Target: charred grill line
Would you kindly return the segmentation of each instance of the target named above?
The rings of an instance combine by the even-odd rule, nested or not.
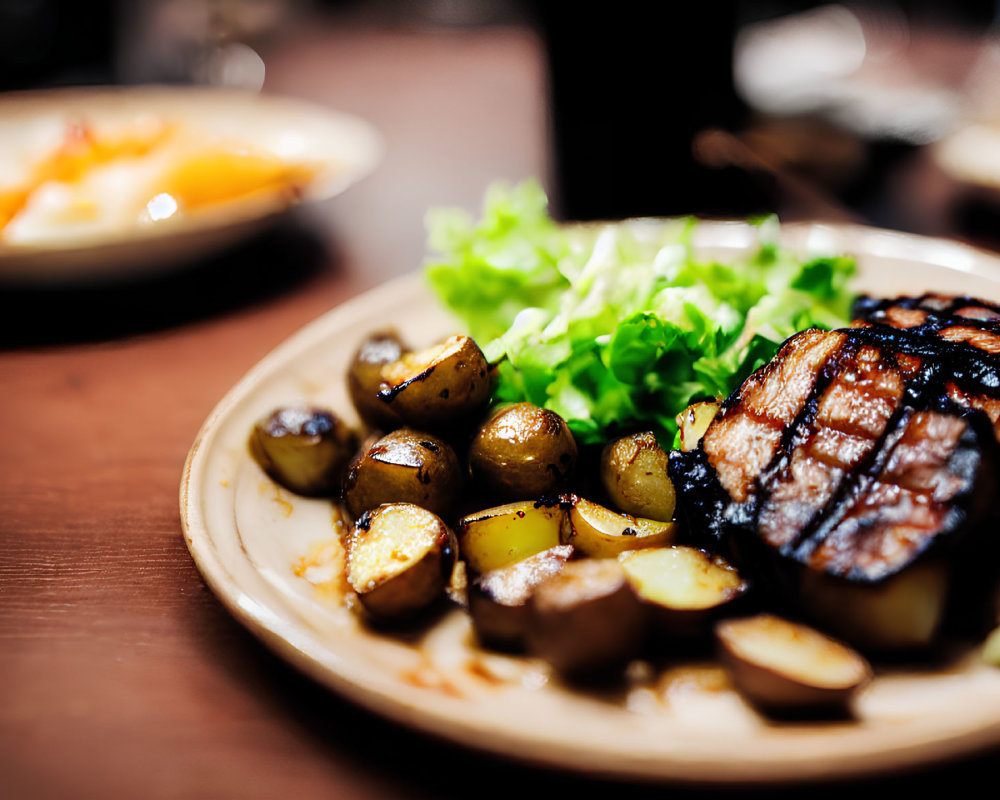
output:
[[[751,494],[752,516],[746,521],[756,529],[759,525],[759,515],[764,501],[769,494],[768,487],[772,487],[779,476],[787,473],[796,448],[807,443],[815,433],[815,424],[821,398],[841,372],[845,360],[857,355],[859,343],[847,337],[843,344],[832,353],[824,363],[807,399],[793,421],[783,431],[781,443],[770,464],[761,472],[755,483],[755,491]],[[786,543],[779,551],[783,553],[794,552],[803,538],[825,513],[828,503],[814,511],[813,517],[791,542]]]
[[[862,295],[855,301],[852,312],[854,318],[868,319],[884,317],[892,308],[924,311],[935,316],[965,319],[977,319],[977,317],[964,316],[962,312],[988,312],[978,318],[993,316],[1000,319],[1000,305],[966,295],[956,296],[947,296],[931,293],[925,293],[917,296],[890,298],[879,298],[866,295]]]
[[[950,342],[914,329],[900,329],[888,326],[874,325],[849,329],[848,334],[888,352],[893,350],[922,359],[921,371],[926,373],[924,380],[929,381],[934,373],[940,374],[943,368],[948,371],[948,378],[965,391],[975,393],[984,393],[993,398],[1000,398],[1000,358],[995,354],[985,352],[964,342]]]
[[[895,446],[905,433],[907,424],[916,411],[904,404],[900,404],[893,413],[886,425],[885,429],[872,448],[854,470],[845,474],[834,495],[824,507],[811,526],[798,540],[797,546],[780,554],[805,564],[821,546],[825,544],[828,538],[844,521],[848,512],[883,470]],[[857,579],[856,575],[850,577]]]

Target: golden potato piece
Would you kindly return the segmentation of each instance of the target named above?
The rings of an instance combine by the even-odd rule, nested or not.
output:
[[[602,484],[612,504],[620,511],[639,517],[668,522],[673,518],[676,501],[674,486],[668,475],[668,457],[651,430],[622,437],[607,444],[601,452],[600,475]]]
[[[452,429],[458,424],[464,424],[482,412],[490,398],[491,380],[489,366],[483,353],[474,340],[464,335],[453,335],[442,343],[418,352],[406,353],[397,361],[381,368],[385,384],[377,395],[407,425],[418,428],[437,430]]]
[[[573,680],[603,678],[616,675],[642,648],[647,630],[647,615],[632,590],[621,566],[616,559],[584,559],[567,562],[559,572],[538,585],[531,596],[529,621],[525,639],[527,652],[548,662],[562,675]]]
[[[669,633],[686,636],[710,635],[712,623],[738,599],[745,595],[748,585],[735,568],[722,558],[699,549],[682,545],[627,551],[618,558],[636,594],[649,607],[657,627]]]
[[[469,447],[468,458],[470,474],[476,484],[497,497],[512,500],[541,497],[562,487],[575,468],[578,452],[575,440],[565,421],[554,411],[524,402],[499,407],[479,428]]]
[[[665,545],[672,541],[677,533],[675,523],[639,518],[624,514],[619,514],[599,504],[574,495],[568,513],[568,523],[563,530],[563,541],[572,544],[587,556],[598,558],[610,558],[629,550]]]
[[[676,418],[680,434],[680,445],[682,450],[691,450],[696,448],[719,410],[720,404],[714,401],[704,401],[689,405]]]
[[[545,580],[559,572],[574,553],[572,545],[560,545],[535,554],[513,564],[478,576],[468,586],[468,608],[477,637],[485,646],[506,650],[522,650],[530,613],[528,604],[535,587]]]
[[[566,522],[566,509],[558,502],[523,501],[494,507],[465,516],[458,522],[457,531],[461,557],[473,573],[485,573],[506,567],[528,557],[561,544],[561,532]]]
[[[750,701],[764,710],[779,713],[792,713],[844,711],[854,694],[871,680],[872,670],[866,659],[853,649],[807,626],[769,614],[761,614],[751,617],[727,619],[717,623],[715,631],[721,655],[738,690]]]
[[[250,435],[248,445],[252,457],[270,477],[282,486],[298,494],[313,496],[338,494],[345,470],[358,445],[357,434],[339,417],[328,410],[304,406],[290,406],[280,408],[256,423]]]
[[[395,620],[408,617],[424,609],[443,596],[454,566],[457,549],[454,534],[438,516],[413,504],[398,503],[379,506],[357,521],[347,543],[346,575],[348,583],[365,609],[379,620]]]
[[[449,514],[462,488],[463,474],[459,460],[453,448],[444,440],[427,432],[405,427],[395,430],[378,439],[350,463],[344,480],[343,499],[350,513],[356,518],[368,510],[386,503],[407,502],[419,505],[439,515]]]
[[[360,344],[353,357],[347,373],[347,384],[349,396],[361,420],[370,428],[385,431],[393,430],[402,424],[393,407],[379,399],[378,394],[386,384],[385,368],[401,359],[409,351],[395,330],[388,329],[370,334]]]

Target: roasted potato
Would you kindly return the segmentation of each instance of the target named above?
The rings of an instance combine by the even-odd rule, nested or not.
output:
[[[867,660],[856,651],[808,626],[769,614],[760,614],[755,616],[729,619],[718,622],[715,629],[721,657],[729,671],[735,686],[751,702],[767,712],[778,714],[840,713],[846,710],[851,699],[872,678],[872,670]]]
[[[690,405],[676,417],[680,435],[680,449],[685,450],[695,449],[719,410],[720,404],[714,401],[702,401]]]
[[[369,428],[384,431],[391,431],[402,424],[392,405],[379,400],[379,393],[387,384],[384,371],[387,366],[399,361],[409,351],[395,330],[376,331],[364,339],[354,354],[347,373],[347,384],[349,396],[360,418]]]
[[[675,635],[690,637],[710,637],[713,623],[720,615],[730,610],[735,601],[746,595],[748,584],[733,566],[719,556],[689,546],[676,545],[665,547],[655,547],[621,553],[619,560],[637,596],[650,610],[653,622],[659,630]]]
[[[599,504],[578,496],[566,496],[568,507],[568,524],[563,527],[562,537],[564,542],[572,544],[585,555],[597,558],[614,557],[625,551],[664,545],[672,541],[676,534],[676,523],[645,519],[617,513]]]
[[[400,359],[382,367],[381,372],[385,382],[378,393],[378,398],[384,403],[407,425],[418,428],[436,430],[453,430],[456,426],[471,423],[483,412],[490,398],[491,380],[489,365],[483,353],[474,340],[464,335],[453,335],[438,345],[416,352],[405,353]]]
[[[384,503],[409,502],[423,507],[439,515],[446,516],[451,512],[463,485],[463,473],[460,462],[453,448],[443,439],[426,432],[404,427],[395,430],[378,439],[351,461],[344,480],[343,500],[349,512],[355,517]]]
[[[274,481],[293,492],[309,496],[337,495],[347,466],[358,446],[358,435],[340,417],[325,409],[303,406],[281,407],[255,424],[248,443],[251,456]]]
[[[529,620],[525,638],[526,648],[529,653],[546,661],[563,676],[572,680],[604,679],[619,676],[622,668],[640,652],[647,630],[647,616],[631,588],[623,569],[617,560],[584,558],[567,562],[559,572],[536,586],[529,602]]]
[[[608,443],[602,450],[600,465],[601,482],[612,504],[622,512],[639,517],[668,522],[673,518],[676,501],[674,486],[668,475],[668,457],[651,430],[629,435]]]
[[[556,412],[525,402],[501,406],[479,427],[469,447],[468,454],[469,471],[476,485],[502,499],[515,500],[540,497],[562,487],[575,468],[578,452],[575,440],[565,421]]]
[[[377,620],[399,620],[416,614],[443,596],[454,567],[457,547],[454,534],[439,516],[409,502],[382,505],[366,513],[356,522],[347,542],[346,577],[363,608]]]
[[[469,583],[467,593],[468,607],[474,630],[480,642],[489,647],[513,651],[522,650],[529,617],[528,602],[536,586],[559,572],[574,553],[572,545],[558,545],[528,557],[509,566],[478,575]]]
[[[467,515],[458,522],[457,529],[461,556],[472,573],[484,573],[503,568],[539,552],[558,546],[561,542],[562,530],[566,523],[566,508],[559,502],[522,501],[498,506]]]

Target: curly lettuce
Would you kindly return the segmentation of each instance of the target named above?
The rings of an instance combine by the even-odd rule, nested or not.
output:
[[[498,182],[487,190],[479,220],[461,209],[432,209],[427,216],[429,255],[424,276],[442,303],[464,323],[498,371],[495,402],[528,401],[560,413],[582,444],[597,444],[628,431],[653,430],[664,445],[673,446],[677,430],[675,418],[691,401],[727,396],[754,370],[771,359],[787,336],[809,327],[834,328],[848,324],[853,295],[848,285],[856,267],[852,258],[836,255],[802,259],[778,245],[778,222],[773,216],[752,221],[756,244],[731,260],[701,258],[692,244],[699,221],[692,218],[627,220],[623,222],[561,225],[549,215],[547,197],[537,180],[512,185]]]

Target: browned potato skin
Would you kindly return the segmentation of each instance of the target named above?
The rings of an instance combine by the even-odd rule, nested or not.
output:
[[[347,373],[347,385],[350,398],[362,422],[370,428],[378,430],[389,431],[399,427],[402,423],[392,406],[379,399],[378,395],[387,383],[384,374],[384,367],[399,360],[409,350],[394,329],[373,332],[360,344],[353,357]]]
[[[474,482],[493,495],[510,500],[540,497],[561,488],[574,471],[578,455],[577,445],[565,421],[556,412],[525,402],[503,406],[494,411],[476,432],[468,451],[469,470]]]
[[[453,531],[439,518],[424,510],[427,524],[433,526],[434,543],[419,560],[413,562],[405,570],[383,579],[377,579],[370,585],[363,585],[353,570],[352,557],[364,538],[376,531],[387,510],[408,504],[386,504],[365,515],[356,523],[347,543],[346,571],[348,583],[354,591],[362,607],[374,622],[387,623],[407,620],[424,610],[444,595],[455,564],[457,545]]]
[[[349,512],[357,519],[366,511],[385,503],[406,502],[413,503],[442,516],[447,516],[451,511],[462,488],[463,476],[460,462],[453,448],[445,440],[426,432],[404,427],[395,430],[376,440],[353,460],[344,479],[343,500]]]
[[[721,621],[716,625],[716,638],[719,645],[720,659],[729,671],[735,685],[744,696],[763,711],[778,716],[839,715],[846,713],[853,696],[871,680],[872,672],[870,665],[861,655],[849,647],[807,626],[764,613],[755,616]],[[784,671],[772,664],[766,664],[747,655],[740,647],[740,639],[746,626],[779,626],[787,630],[794,630],[797,635],[825,643],[837,656],[851,661],[854,668],[852,680],[831,684],[818,679],[811,681]]]
[[[667,473],[668,457],[650,430],[625,436],[607,444],[601,452],[600,475],[602,484],[612,504],[620,510],[631,515],[661,521],[670,521],[673,517],[676,501],[674,486]]]
[[[569,561],[557,574],[538,585],[531,596],[529,623],[525,638],[528,653],[545,660],[566,679],[589,681],[619,676],[622,668],[640,651],[647,632],[647,619],[644,610],[631,589],[617,559],[585,559]]]
[[[424,353],[404,354],[402,360],[385,366],[382,374],[387,380],[378,393],[379,400],[385,404],[408,426],[438,431],[451,430],[457,425],[464,426],[477,418],[488,404],[492,386],[492,377],[486,357],[475,341],[465,335],[454,335],[441,344],[442,350],[431,348],[423,352],[432,354],[428,363],[415,363]]]
[[[559,545],[528,557],[510,566],[476,576],[467,588],[468,607],[474,629],[480,642],[489,647],[511,651],[522,651],[529,620],[529,600],[536,586],[559,572],[574,553],[572,545]]]
[[[358,446],[357,433],[339,417],[328,410],[304,406],[290,406],[277,409],[267,417],[256,422],[249,438],[248,445],[251,455],[261,468],[277,483],[295,493],[307,496],[335,496],[338,492],[347,466]]]

